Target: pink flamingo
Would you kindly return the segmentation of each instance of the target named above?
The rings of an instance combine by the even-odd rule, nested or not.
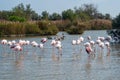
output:
[[[92,55],[93,51],[89,42],[85,42],[87,43],[84,43],[85,48],[86,52],[90,55],[88,56]]]
[[[45,43],[47,40],[47,38],[42,38],[41,41],[43,43]]]

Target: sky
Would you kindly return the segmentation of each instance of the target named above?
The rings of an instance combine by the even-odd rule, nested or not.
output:
[[[30,4],[32,9],[33,10],[40,15],[41,15],[41,12],[46,11],[50,13],[51,14],[55,12],[61,14],[62,11],[69,9],[74,9],[74,7],[78,7],[77,8],[81,7],[81,5],[86,4],[94,4],[94,5],[100,13],[104,14],[109,13],[112,17],[113,18],[117,16],[120,12],[120,0],[0,0],[0,11],[5,10],[12,10],[12,8],[13,8],[19,4],[22,3],[25,5]]]

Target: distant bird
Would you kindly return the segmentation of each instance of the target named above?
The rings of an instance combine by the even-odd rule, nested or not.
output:
[[[42,38],[41,41],[43,44],[47,41],[47,38]]]
[[[97,39],[96,42],[96,44],[100,44],[101,42],[101,40]]]
[[[96,53],[96,50],[95,41],[91,40],[90,43],[92,50],[93,48],[94,53]]]
[[[7,44],[7,40],[5,39],[4,38],[1,42],[1,44]]]
[[[98,37],[98,40],[101,40],[102,42],[106,39],[103,37]]]
[[[23,50],[21,46],[20,45],[16,45],[13,49],[15,51],[22,51]]]
[[[82,42],[84,41],[84,38],[82,36],[78,39]]]
[[[110,53],[110,43],[109,42],[105,42],[105,45],[107,49],[107,57]]]
[[[75,46],[76,44],[77,46],[77,41],[76,40],[72,40],[73,52],[74,53],[76,53]]]
[[[91,55],[93,50],[92,50],[91,46],[89,42],[85,42],[87,43],[84,43],[85,49],[88,54]]]
[[[90,42],[91,47],[94,47],[95,43],[92,39]]]
[[[91,36],[87,36],[87,39],[90,40],[91,40]]]
[[[25,45],[29,45],[30,43],[30,41],[28,40],[26,40]]]
[[[105,46],[103,42],[100,42],[99,45],[100,48],[103,49],[104,49],[104,45]]]
[[[52,40],[51,43],[52,46],[55,46],[56,44],[56,40]]]
[[[76,39],[76,43],[78,46],[81,42],[82,41],[78,39],[77,41]]]
[[[77,41],[76,40],[72,40],[72,45],[76,45],[77,43]]]
[[[58,50],[58,53],[61,57],[62,55],[62,48],[61,41],[57,41],[55,46]]]
[[[10,41],[13,43],[11,44],[16,44],[16,41],[14,40]]]
[[[11,46],[12,44],[11,40],[10,42],[9,40],[7,43],[8,46]]]
[[[38,47],[38,43],[36,41],[32,41],[31,44],[33,47]]]
[[[108,36],[104,39],[109,42],[112,40],[111,36]]]
[[[6,50],[4,49],[6,49],[5,46],[7,44],[7,40],[5,39],[4,38],[1,42],[3,49],[4,53],[3,51],[4,54]]]
[[[41,49],[45,48],[44,47],[44,44],[41,43],[37,46]]]

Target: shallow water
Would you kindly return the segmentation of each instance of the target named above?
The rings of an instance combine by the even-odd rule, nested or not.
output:
[[[84,49],[83,44],[82,44],[79,46],[72,46],[71,41],[74,39],[78,39],[78,37],[82,36],[85,38],[90,35],[94,41],[95,40],[97,39],[97,36],[102,36],[106,37],[107,35],[105,30],[103,31],[104,30],[100,31],[85,31],[85,33],[81,35],[69,35],[66,33],[63,34],[66,36],[64,40],[62,42],[62,56],[58,58],[58,53],[57,49],[53,49],[50,45],[51,40],[48,40],[45,44],[45,48],[46,49],[42,50],[38,48],[34,48],[30,46],[25,46],[24,48],[24,52],[14,52],[10,50],[8,46],[4,46],[0,45],[0,80],[119,80],[120,78],[119,74],[120,72],[120,50],[120,45],[118,44],[111,44],[111,53],[109,56],[105,56],[107,55],[107,52],[105,48],[102,53],[97,49],[96,55],[94,58],[93,56],[89,57],[88,56]],[[39,43],[40,43],[40,41],[41,37],[25,37],[21,38],[8,38],[8,40],[12,40],[15,39],[16,41],[20,39],[28,40],[32,41],[34,40]],[[62,31],[61,33],[58,33],[58,35],[61,35]],[[87,41],[86,38],[85,41]]]

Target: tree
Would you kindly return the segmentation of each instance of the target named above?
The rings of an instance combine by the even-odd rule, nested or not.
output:
[[[30,6],[30,4],[27,4],[25,8],[22,2],[21,4],[20,4],[12,9],[13,13],[14,11],[14,16],[23,17],[27,19],[25,20],[31,20],[31,16],[33,11]]]
[[[14,16],[24,17],[23,16],[25,17],[25,12],[24,14],[25,8],[23,4],[23,3],[20,4],[12,9],[13,13],[14,11]]]
[[[73,10],[69,9],[67,10],[62,12],[62,19],[67,20],[67,19],[71,21],[73,21],[74,20],[76,16]]]
[[[115,16],[117,17],[112,20],[112,25],[113,29],[120,29],[120,13],[118,16]]]
[[[97,13],[98,12],[96,7],[92,4],[84,4],[82,8],[83,10],[87,15],[91,17],[91,19],[95,18]]]
[[[3,20],[8,20],[10,16],[14,15],[13,14],[13,12],[9,11],[0,11],[0,19]]]
[[[105,19],[110,20],[111,20],[111,18],[110,14],[105,14]]]
[[[32,11],[31,15],[31,19],[34,20],[41,20],[41,16],[39,15],[34,11]]]
[[[44,20],[48,20],[49,18],[49,13],[47,11],[43,11],[42,14],[42,19]]]
[[[26,4],[25,15],[25,16],[27,20],[31,20],[31,16],[33,11],[32,10],[30,7],[30,4],[28,4],[27,6]]]
[[[60,14],[56,13],[52,13],[54,14],[50,15],[50,20],[61,20],[61,18],[62,18]]]

